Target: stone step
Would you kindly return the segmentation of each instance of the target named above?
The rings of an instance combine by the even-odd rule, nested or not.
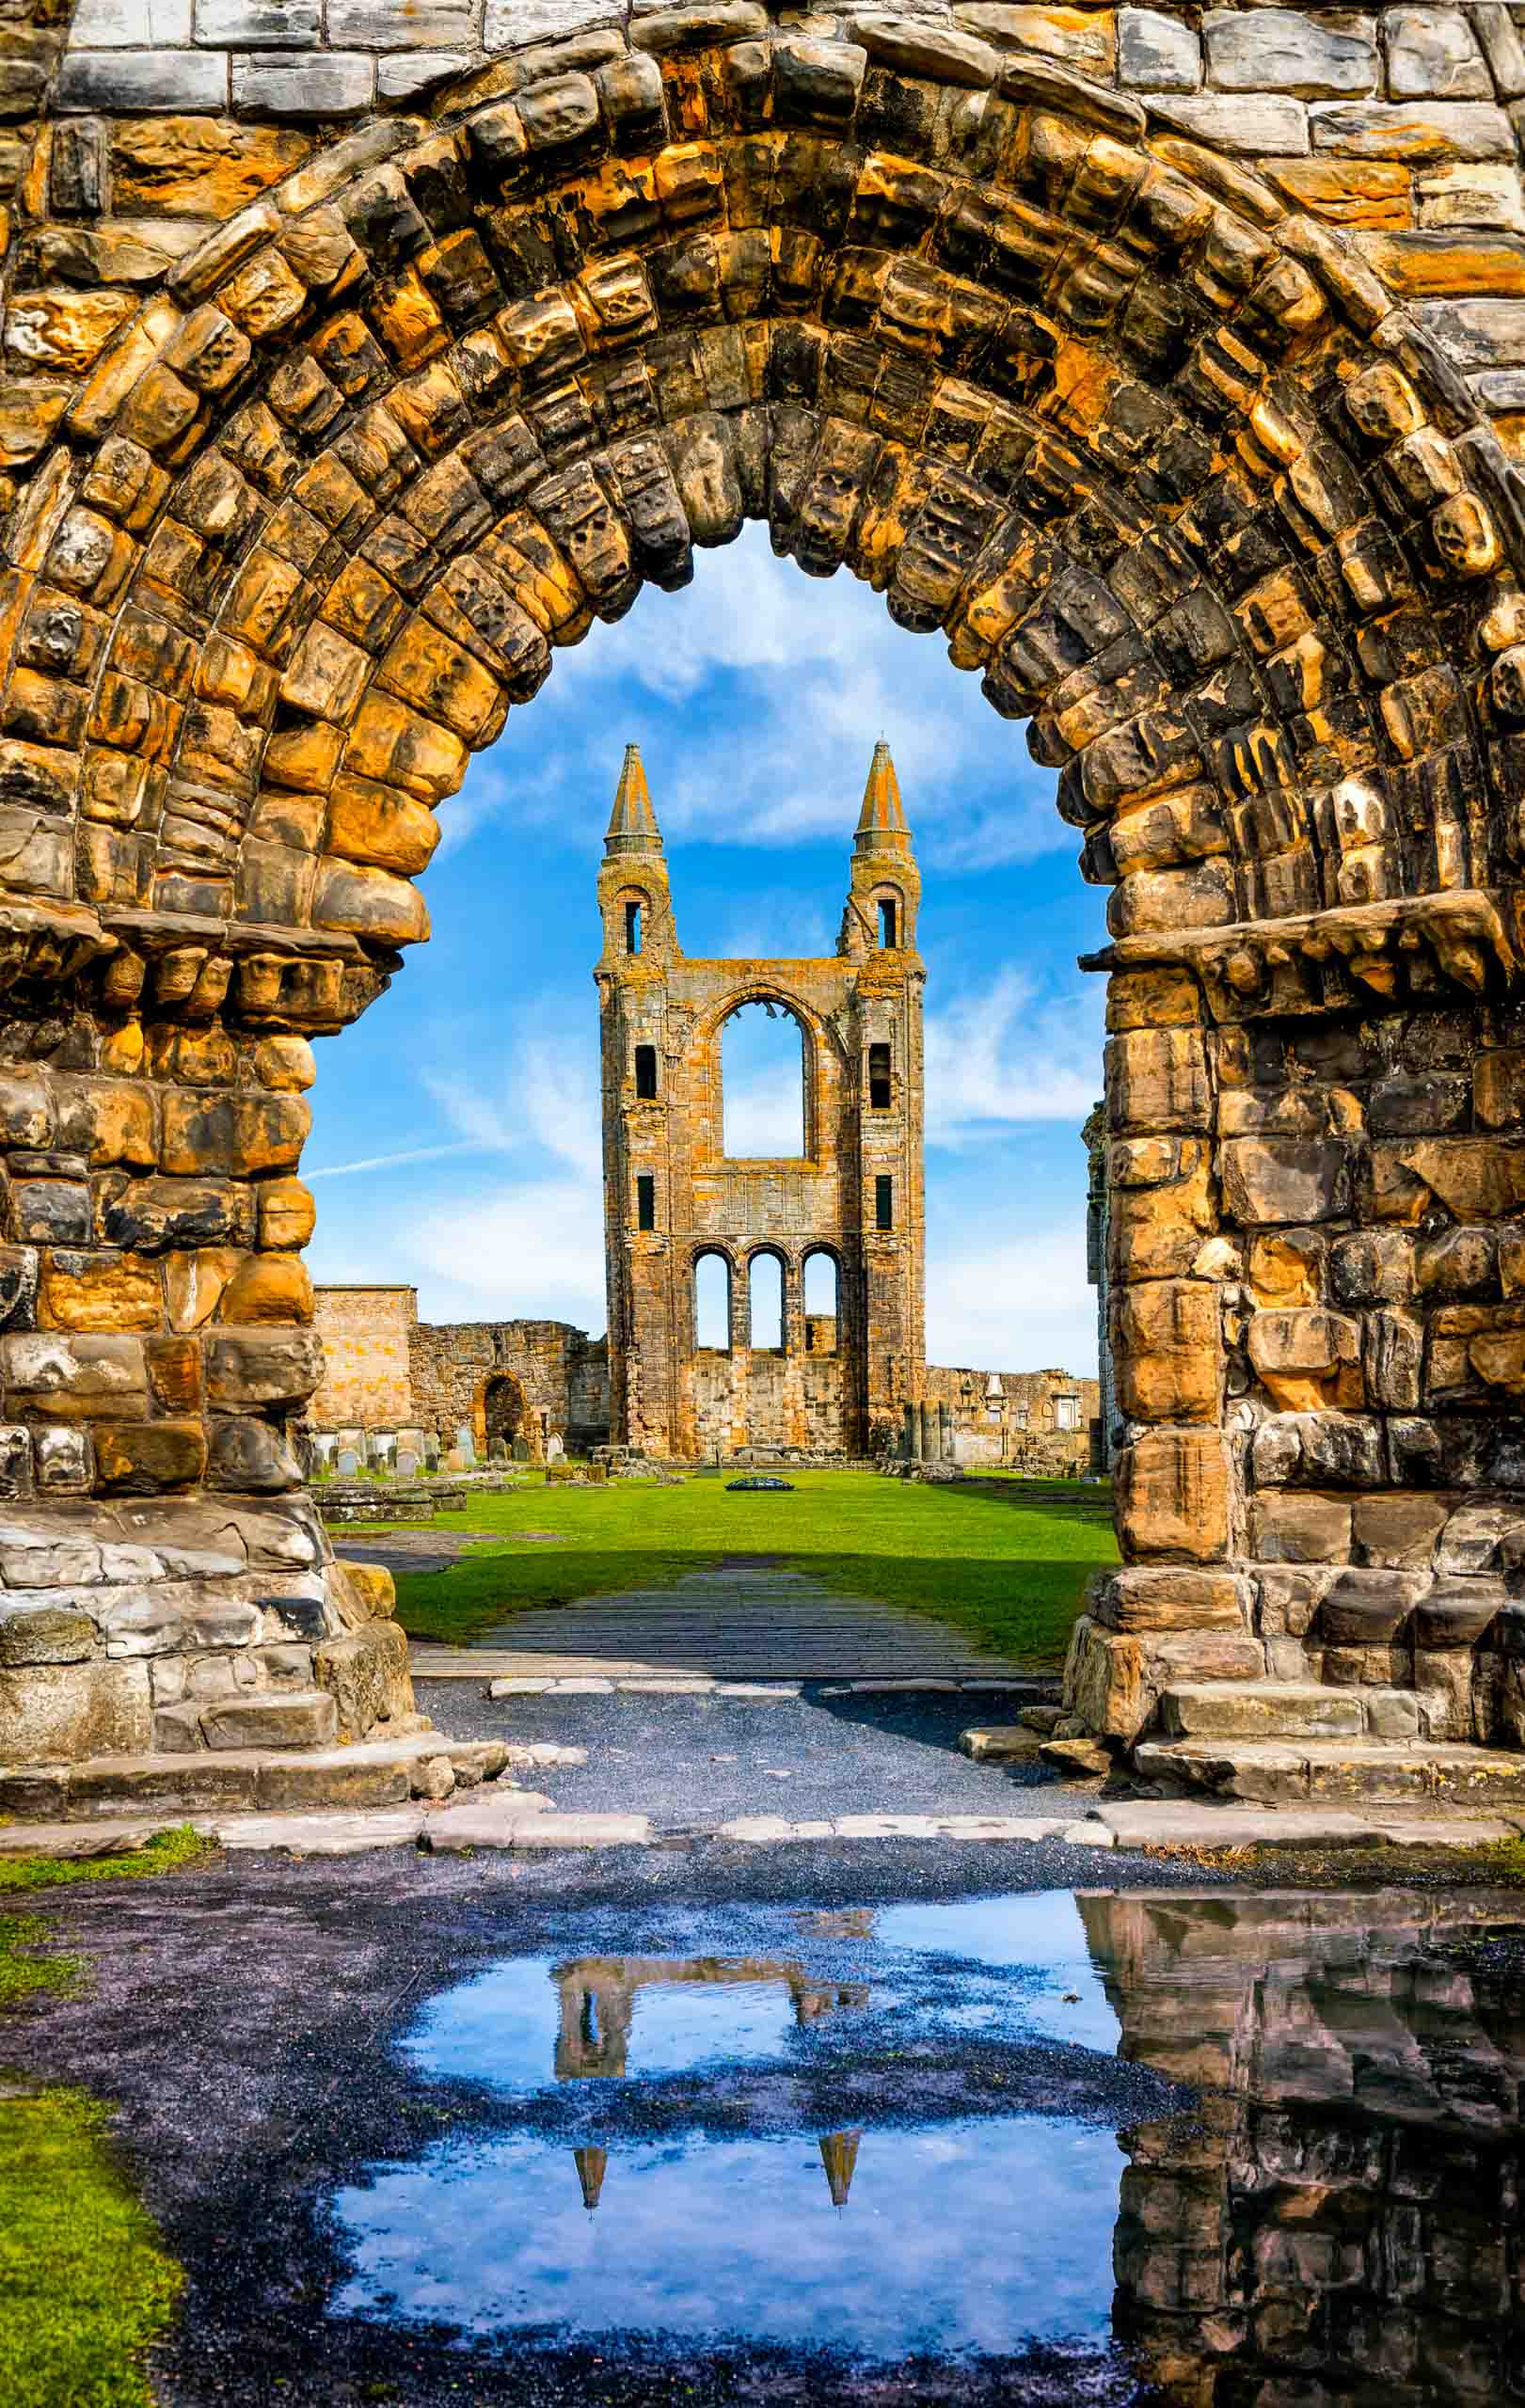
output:
[[[201,1710],[200,1728],[208,1749],[215,1751],[331,1748],[338,1735],[337,1702],[330,1691],[315,1689],[268,1692],[249,1691]]]
[[[1264,1681],[1182,1683],[1164,1690],[1159,1703],[1162,1728],[1169,1738],[1361,1737],[1368,1725],[1360,1690],[1315,1684]]]
[[[1134,1771],[1149,1794],[1159,1797],[1194,1796],[1279,1805],[1311,1800],[1389,1799],[1458,1807],[1486,1813],[1494,1806],[1525,1799],[1525,1753],[1455,1743],[1376,1739],[1284,1738],[1278,1740],[1198,1737],[1139,1743],[1133,1751]]]
[[[220,1813],[340,1810],[405,1805],[414,1797],[437,1798],[501,1777],[504,1790],[518,1787],[505,1773],[510,1750],[500,1740],[456,1741],[429,1729],[395,1738],[302,1750],[248,1748],[96,1758],[71,1765],[0,1767],[0,1814],[20,1822],[53,1823],[154,1815],[157,1825]]]

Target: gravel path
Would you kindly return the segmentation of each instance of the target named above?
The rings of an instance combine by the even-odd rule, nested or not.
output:
[[[1085,1814],[1095,1786],[1060,1782],[1042,1764],[977,1765],[958,1751],[962,1728],[1011,1720],[1023,1698],[996,1693],[823,1697],[816,1687],[777,1703],[735,1701],[717,1696],[517,1696],[489,1701],[480,1682],[433,1682],[421,1694],[426,1708],[452,1737],[491,1737],[586,1748],[584,1766],[559,1766],[534,1779],[564,1812],[647,1813],[659,1830],[707,1829],[743,1814],[783,1815],[792,1820],[868,1813],[1025,1814]]]

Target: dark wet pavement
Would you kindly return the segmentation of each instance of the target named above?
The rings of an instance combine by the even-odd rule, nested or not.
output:
[[[1050,1887],[1063,1856],[1039,1843],[1023,1890],[997,1849],[833,1851],[791,1863],[717,1849],[568,1867],[401,1860],[228,1866],[175,1883],[40,1901],[96,1972],[93,1993],[8,2026],[7,2057],[118,2098],[125,2147],[190,2277],[182,2326],[154,2368],[167,2408],[223,2401],[567,2402],[864,2401],[1168,2402],[1179,2408],[1363,2408],[1525,2399],[1522,2250],[1525,1907],[1474,1893],[1269,1893],[1206,1884],[1160,1891],[1157,1867],[1109,1861],[1105,1891]]]

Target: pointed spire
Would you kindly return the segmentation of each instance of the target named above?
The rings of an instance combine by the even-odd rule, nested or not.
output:
[[[606,836],[606,853],[610,855],[642,852],[662,852],[662,842],[653,809],[639,746],[631,742],[627,747]]]
[[[598,2205],[608,2162],[608,2151],[596,2144],[574,2147],[573,2153],[584,2206],[589,2213],[595,2212]]]
[[[845,2131],[819,2137],[818,2146],[834,2206],[840,2210],[848,2203],[862,2135],[860,2131]]]
[[[858,851],[909,850],[911,837],[902,804],[897,773],[888,744],[882,737],[876,744],[868,774],[854,841]]]

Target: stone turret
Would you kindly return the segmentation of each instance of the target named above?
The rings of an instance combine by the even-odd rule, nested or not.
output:
[[[887,742],[882,738],[875,745],[856,829],[849,895],[837,944],[838,956],[863,961],[877,950],[913,951],[921,883],[894,761]]]

